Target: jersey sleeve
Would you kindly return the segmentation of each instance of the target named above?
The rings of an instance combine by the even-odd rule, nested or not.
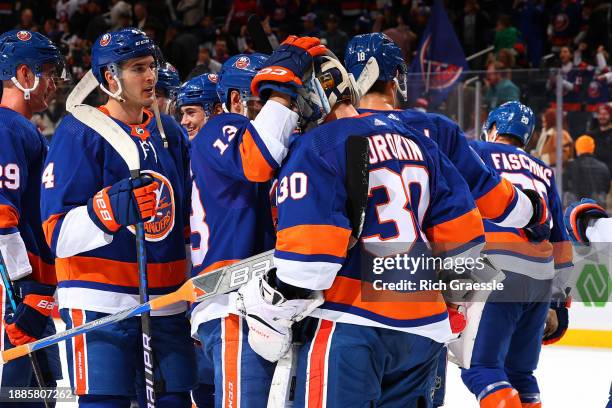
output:
[[[0,249],[9,275],[12,280],[21,278],[31,273],[32,269],[29,261],[25,244],[18,229],[21,215],[21,208],[22,200],[27,184],[29,170],[27,161],[28,151],[33,146],[26,146],[24,137],[15,133],[8,125],[6,139],[0,151]]]
[[[480,150],[480,144],[474,141],[470,146],[465,140],[465,149],[469,150],[471,154],[468,160],[457,160],[461,172],[469,185],[477,205],[483,217],[498,226],[520,228],[524,227],[533,215],[533,207],[526,195],[509,181],[502,177],[493,168],[489,157]],[[476,163],[481,164],[477,168]]]
[[[249,182],[262,182],[269,181],[282,162],[287,153],[287,148],[291,134],[297,124],[297,114],[291,111],[280,104],[270,100],[264,106],[255,120],[250,121],[245,117],[235,114],[222,114],[214,118],[203,127],[193,141],[193,153],[207,158],[211,167],[228,177]]]
[[[435,252],[447,256],[469,256],[478,254],[484,242],[484,229],[481,215],[464,180],[457,172],[453,164],[438,149],[428,148],[432,158],[430,165],[433,169],[431,173],[432,181],[431,199],[427,215],[423,222],[423,228],[429,241],[433,243]]]
[[[88,216],[86,206],[89,199],[105,186],[103,176],[104,158],[103,139],[71,116],[67,116],[62,122],[56,131],[49,150],[45,164],[45,176],[42,181],[41,192],[41,213],[45,238],[52,251],[59,257],[67,257],[105,245],[112,241],[112,236],[106,234],[95,225]]]
[[[295,286],[316,290],[329,289],[346,258],[351,230],[345,207],[347,196],[343,173],[343,163],[328,161],[302,144],[293,151],[290,157],[280,171],[277,190],[278,226],[274,262],[277,268],[277,275],[282,281]]]
[[[552,223],[551,234],[549,240],[553,246],[553,252],[555,275],[553,281],[553,295],[566,293],[566,289],[574,286],[575,279],[577,279],[576,272],[573,267],[573,250],[566,230],[564,225],[563,210],[560,198],[556,188],[555,179],[553,174],[550,181],[551,185],[547,192]]]

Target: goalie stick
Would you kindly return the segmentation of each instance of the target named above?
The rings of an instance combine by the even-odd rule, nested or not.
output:
[[[225,267],[220,268],[190,279],[174,292],[154,298],[147,302],[84,324],[48,337],[1,352],[0,364],[4,364],[22,356],[69,339],[75,336],[89,332],[147,312],[157,310],[182,301],[197,302],[205,300],[213,296],[234,291],[254,277],[261,275],[273,266],[273,258],[274,250],[270,250]]]
[[[13,313],[16,313],[17,309],[16,295],[5,263],[1,251],[0,253],[0,275]],[[41,392],[45,386],[45,385],[41,370],[37,358],[35,354],[30,354],[29,357],[34,375],[36,381]],[[49,404],[45,393],[43,393],[43,400],[45,408],[49,408]]]
[[[99,85],[98,81],[90,70],[75,87],[67,99],[66,108],[75,118],[95,131],[109,143],[125,162],[129,169],[131,178],[136,178],[140,176],[140,159],[137,147],[131,138],[118,124],[96,108],[82,103],[89,93]],[[146,398],[148,407],[155,407],[155,381],[153,369],[153,351],[151,347],[151,322],[149,313],[143,312],[141,317],[142,340]],[[137,260],[139,276],[139,288],[140,302],[145,303],[149,301],[148,292],[147,264],[145,244],[144,222],[139,222],[135,226]]]

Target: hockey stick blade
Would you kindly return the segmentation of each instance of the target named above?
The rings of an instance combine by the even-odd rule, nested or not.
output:
[[[247,30],[252,40],[255,51],[269,55],[274,51],[265,32],[257,15],[253,14],[249,16],[247,23]]]
[[[346,180],[345,180],[347,191],[347,212],[352,230],[349,248],[353,246],[358,240],[363,228],[369,191],[369,146],[367,138],[356,136],[349,136],[346,147]]]
[[[66,340],[78,335],[86,333],[150,311],[156,310],[183,301],[194,302],[204,300],[216,295],[230,292],[237,289],[254,277],[262,274],[273,266],[273,257],[274,249],[246,259],[235,264],[214,270],[193,278],[184,283],[178,290],[169,294],[160,296],[147,302],[84,324],[48,337],[1,352],[0,364],[4,364],[15,359]]]
[[[356,82],[357,84],[357,89],[360,97],[366,94],[372,86],[378,79],[380,72],[378,64],[374,57],[370,57],[364,67]]]
[[[83,77],[75,86],[68,96],[66,100],[66,110],[70,112],[72,108],[83,103],[83,102],[87,97],[94,89],[98,87],[99,83],[93,74],[93,73],[90,69]]]

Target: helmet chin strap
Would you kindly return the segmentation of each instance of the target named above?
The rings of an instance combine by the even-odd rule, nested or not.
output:
[[[113,74],[112,78],[116,81],[118,85],[118,89],[117,91],[113,93],[109,90],[102,84],[99,85],[99,86],[101,90],[112,98],[116,100],[121,103],[125,102],[125,99],[121,97],[122,91],[123,91],[120,79],[118,78],[116,74]]]
[[[31,92],[35,90],[38,87],[40,78],[38,77],[40,76],[35,75],[34,83],[32,88],[24,88],[14,76],[10,79],[15,86],[17,88],[23,92],[25,101],[26,100],[30,100]]]

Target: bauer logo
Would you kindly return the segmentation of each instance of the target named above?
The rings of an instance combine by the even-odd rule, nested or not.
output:
[[[28,31],[18,31],[16,35],[19,40],[23,41],[27,41],[31,39],[32,38],[32,34]]]
[[[165,239],[173,229],[175,221],[175,207],[174,194],[172,186],[168,179],[161,174],[150,170],[146,170],[142,172],[151,176],[160,184],[156,191],[157,205],[156,213],[152,219],[144,223],[145,239],[150,242],[156,242]],[[131,233],[135,233],[134,226],[129,226],[128,229]]]
[[[111,39],[111,34],[107,33],[103,35],[99,42],[99,44],[103,47],[107,46],[110,43]]]
[[[250,64],[250,60],[248,57],[244,56],[243,56],[239,58],[238,58],[235,63],[235,67],[239,69],[243,69],[247,68]]]
[[[208,79],[213,83],[217,83],[218,77],[216,74],[208,74]]]

